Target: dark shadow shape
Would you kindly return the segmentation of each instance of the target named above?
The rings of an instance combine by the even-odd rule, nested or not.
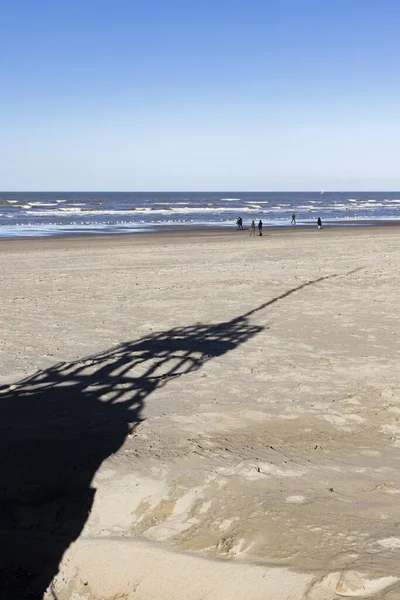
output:
[[[69,546],[81,533],[92,507],[95,491],[91,486],[92,479],[103,461],[119,449],[127,436],[142,419],[142,408],[153,391],[168,384],[171,378],[181,377],[199,369],[208,361],[224,354],[246,342],[262,330],[262,326],[249,324],[248,317],[299,290],[328,277],[303,284],[231,321],[215,325],[200,324],[193,326],[176,328],[119,345],[109,350],[72,363],[62,363],[37,373],[14,386],[0,387],[0,598],[6,600],[40,600],[57,572],[61,558]]]

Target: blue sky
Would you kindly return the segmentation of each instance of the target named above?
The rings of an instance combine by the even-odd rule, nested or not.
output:
[[[0,23],[0,190],[313,190],[400,190],[399,152],[400,122],[398,112],[400,81],[398,74],[400,5],[393,1],[352,0],[210,1],[70,1],[14,0],[3,5]]]

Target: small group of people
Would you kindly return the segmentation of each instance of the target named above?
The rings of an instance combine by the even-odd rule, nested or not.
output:
[[[255,220],[251,220],[250,231],[250,236],[255,235],[256,229]],[[237,230],[243,230],[243,221],[241,217],[238,217],[238,218],[236,222],[237,226]],[[257,226],[259,232],[259,236],[262,236],[262,233],[263,225],[261,218]],[[322,229],[322,222],[320,217],[318,217],[317,221],[317,225],[318,229]],[[293,213],[291,223],[292,225],[296,225],[296,215],[297,214]]]
[[[250,231],[250,235],[255,235],[256,229],[255,220],[251,220]],[[237,230],[243,230],[243,221],[241,217],[238,217],[237,221],[236,222],[237,226]],[[259,232],[259,236],[262,236],[262,232],[263,226],[262,220],[260,219],[257,227]]]
[[[250,236],[253,235],[255,235],[256,229],[255,221],[253,219],[250,226]],[[262,232],[263,226],[262,220],[260,219],[257,227],[259,232],[259,236],[262,236]]]

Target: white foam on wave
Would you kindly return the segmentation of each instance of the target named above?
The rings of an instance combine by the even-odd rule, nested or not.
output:
[[[59,210],[60,211],[64,212],[62,213],[71,212],[81,212],[85,209],[79,208],[79,206],[85,206],[84,204],[80,204],[80,205],[76,205],[72,207],[60,207]],[[78,208],[76,207],[78,206]],[[54,212],[56,212],[55,210]]]
[[[179,208],[162,209],[143,207],[134,207],[122,210],[110,210],[86,208],[64,207],[52,210],[35,211],[35,216],[48,216],[73,214],[90,215],[138,215],[142,214],[149,215],[161,215],[180,214],[184,215],[191,214],[209,214],[230,213],[235,215],[238,213],[249,213],[262,208],[254,208],[246,206],[236,207],[234,210],[229,207],[191,207],[183,206]]]
[[[367,202],[358,204],[357,207],[358,208],[365,208],[369,209],[377,207],[383,207],[386,206],[382,203],[373,202],[375,203],[371,206],[371,204],[368,200]]]
[[[43,202],[29,202],[28,204],[32,207],[37,207],[35,206],[42,207],[53,206],[57,206],[57,202],[47,202],[49,203]]]
[[[346,210],[349,208],[350,208],[347,204],[341,203],[334,203],[336,204],[326,206],[325,205],[324,210]]]

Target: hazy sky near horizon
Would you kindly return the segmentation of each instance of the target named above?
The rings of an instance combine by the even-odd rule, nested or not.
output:
[[[129,190],[133,191],[186,190],[400,190],[399,154],[400,122],[398,111],[400,84],[398,74],[400,5],[393,0],[290,0],[168,1],[18,0],[3,4],[0,22],[0,190]]]

